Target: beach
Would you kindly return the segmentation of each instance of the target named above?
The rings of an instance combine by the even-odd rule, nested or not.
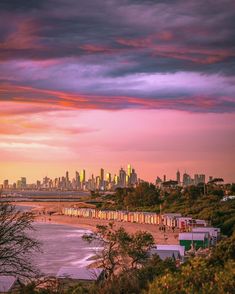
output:
[[[18,205],[33,207],[32,211],[35,212],[35,221],[47,223],[61,224],[66,225],[73,226],[79,228],[88,229],[94,232],[96,231],[96,225],[107,225],[112,221],[106,220],[102,220],[98,219],[77,217],[66,216],[61,214],[62,207],[72,206],[83,207],[93,207],[95,206],[80,202],[69,203],[65,202],[56,203],[58,202],[43,203],[39,202],[17,202],[17,206]],[[128,233],[134,233],[138,231],[146,231],[152,234],[154,238],[156,244],[178,244],[178,231],[172,232],[171,228],[167,229],[165,233],[159,230],[159,226],[150,224],[141,224],[126,222],[119,222],[115,221],[114,223],[117,228],[121,227],[125,228]]]

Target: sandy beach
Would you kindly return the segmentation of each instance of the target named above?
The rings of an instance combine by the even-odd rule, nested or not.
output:
[[[32,202],[21,202],[16,205],[35,207],[32,209],[36,215],[35,221],[62,224],[87,229],[94,231],[96,230],[96,225],[107,225],[111,222],[107,220],[102,220],[89,218],[73,217],[61,215],[60,212],[62,207],[71,206],[75,205],[81,207],[93,207],[93,205],[88,205],[84,203],[60,203],[52,202],[48,203]],[[155,225],[147,224],[141,224],[125,222],[114,222],[117,228],[123,227],[130,233],[134,233],[139,230],[144,231],[148,231],[153,235],[154,239],[157,244],[178,244],[178,232],[176,231],[173,233],[171,229],[167,230],[165,234],[159,230],[159,226]],[[49,212],[57,212],[51,215],[48,215]]]

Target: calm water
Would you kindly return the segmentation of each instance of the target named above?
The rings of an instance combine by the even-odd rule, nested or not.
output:
[[[36,231],[30,234],[40,242],[41,242],[42,253],[36,253],[33,257],[34,262],[37,266],[43,273],[48,274],[55,275],[62,266],[81,267],[88,265],[91,261],[87,260],[91,257],[97,252],[100,248],[99,244],[95,243],[89,244],[82,240],[82,236],[86,233],[90,233],[90,230],[81,229],[64,225],[55,224],[47,223],[35,223],[34,226]],[[16,207],[22,211],[26,211],[31,209],[31,207],[18,207],[20,206]]]
[[[36,223],[35,227],[37,231],[34,234],[37,239],[42,243],[42,247],[43,253],[37,254],[34,257],[35,263],[43,273],[50,274],[56,274],[61,266],[65,266],[78,267],[82,267],[88,265],[91,261],[87,260],[91,257],[99,250],[98,244],[89,244],[81,239],[85,233],[89,233],[90,231],[67,226],[63,225],[52,224],[46,223]]]

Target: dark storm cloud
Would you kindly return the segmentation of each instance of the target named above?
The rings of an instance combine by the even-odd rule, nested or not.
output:
[[[44,5],[44,4],[48,2],[47,0],[1,0],[0,3],[0,9],[4,11],[10,11],[10,12],[14,11],[19,12],[19,11],[26,12],[24,11],[29,12],[32,10],[38,9],[42,9]]]
[[[231,0],[158,1],[122,0],[79,0],[15,1],[0,1],[0,60],[2,61],[0,78],[4,83],[48,90],[69,91],[80,94],[95,95],[97,107],[105,105],[107,109],[113,108],[106,99],[99,101],[97,95],[108,96],[121,95],[146,99],[161,99],[170,100],[176,97],[180,106],[174,107],[185,110],[189,104],[184,104],[180,97],[200,97],[205,93],[211,97],[215,97],[211,79],[209,88],[204,82],[204,88],[190,89],[178,79],[179,86],[169,84],[165,79],[166,88],[153,87],[152,80],[159,78],[159,74],[168,75],[170,80],[173,74],[184,72],[194,73],[202,77],[209,76],[214,76],[217,84],[221,82],[215,101],[224,96],[234,99],[234,89],[230,87],[224,88],[229,84],[222,79],[217,80],[217,75],[233,79],[235,72],[235,3]],[[217,111],[224,109],[233,108],[233,102],[226,101],[221,98],[223,105],[216,103]],[[127,101],[121,107],[132,107],[142,105],[142,103],[131,103]],[[139,82],[139,76],[145,80]],[[151,90],[148,84],[151,79]],[[155,103],[147,103],[151,106]]]

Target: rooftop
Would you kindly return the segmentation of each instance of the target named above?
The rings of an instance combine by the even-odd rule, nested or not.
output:
[[[178,239],[181,240],[203,240],[204,242],[205,237],[208,237],[208,233],[204,232],[191,232],[193,233],[189,232],[191,233],[179,233],[179,235]]]
[[[10,291],[17,279],[16,277],[10,276],[0,276],[0,292],[2,293]]]
[[[99,268],[89,269],[85,267],[81,268],[73,267],[61,267],[58,272],[56,276],[58,278],[68,278],[78,280],[80,280],[95,281],[99,278],[103,271],[103,269]]]

